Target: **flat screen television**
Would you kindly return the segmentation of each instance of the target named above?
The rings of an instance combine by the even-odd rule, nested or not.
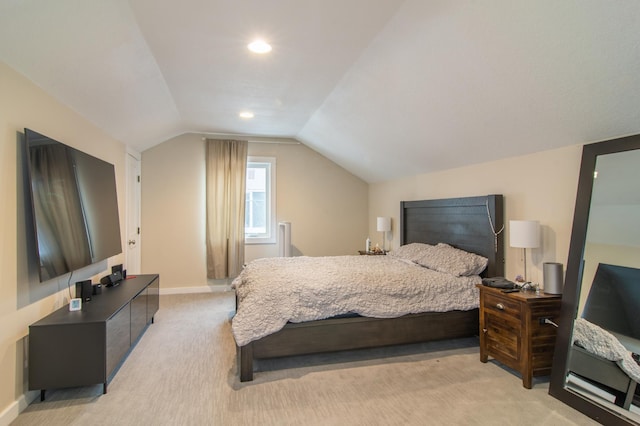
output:
[[[115,170],[113,165],[29,129],[25,129],[25,135],[38,260],[40,282],[46,281],[106,259],[122,252],[115,174]]]
[[[600,263],[597,269],[582,315],[584,319],[603,328],[617,336],[623,345],[635,353],[640,353],[640,269]]]

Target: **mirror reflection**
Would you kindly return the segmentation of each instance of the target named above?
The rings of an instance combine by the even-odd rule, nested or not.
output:
[[[575,392],[610,410],[615,411],[635,422],[640,422],[640,365],[639,356],[640,352],[640,225],[640,150],[597,156],[586,238],[583,254],[582,275],[576,319],[574,323],[571,349],[568,355],[566,386]]]

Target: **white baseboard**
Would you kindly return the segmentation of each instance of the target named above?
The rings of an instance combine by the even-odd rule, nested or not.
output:
[[[195,293],[210,293],[231,291],[230,285],[213,285],[209,286],[185,287],[165,288],[161,286],[160,291],[160,295],[190,294]]]
[[[39,391],[31,391],[24,395],[21,395],[18,399],[8,406],[5,410],[0,413],[0,426],[7,426],[11,424],[18,416],[22,411],[26,409],[28,405],[36,399],[39,395]]]

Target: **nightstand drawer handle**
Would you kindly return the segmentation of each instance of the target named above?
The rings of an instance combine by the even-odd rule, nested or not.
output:
[[[496,305],[497,309],[502,310],[504,310],[504,305],[501,303],[497,303]]]

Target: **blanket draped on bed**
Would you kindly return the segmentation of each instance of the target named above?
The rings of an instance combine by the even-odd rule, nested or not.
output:
[[[249,263],[231,285],[237,290],[238,308],[232,323],[232,330],[237,344],[241,346],[282,329],[287,322],[301,322],[323,319],[343,314],[354,313],[367,317],[392,318],[412,313],[469,310],[479,307],[478,291],[475,285],[481,282],[480,276],[459,277],[431,270],[424,267],[388,256],[338,256],[334,257],[300,257],[259,259]]]
[[[603,358],[615,362],[633,381],[640,382],[640,368],[632,357],[630,352],[626,349],[614,335],[598,326],[582,318],[577,318],[574,324],[573,343],[582,347],[588,352]]]

